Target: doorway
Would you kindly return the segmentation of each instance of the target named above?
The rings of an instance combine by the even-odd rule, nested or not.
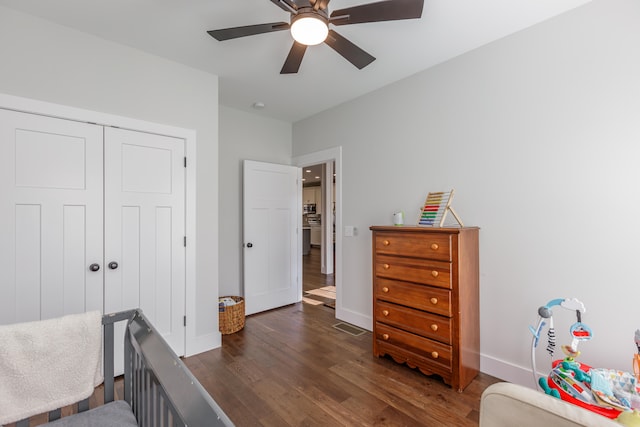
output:
[[[310,167],[319,165],[322,171],[320,175],[314,174],[312,180],[316,180],[315,176],[321,176],[322,182],[315,194],[321,194],[319,210],[316,199],[316,216],[320,213],[321,237],[321,243],[317,245],[310,245],[309,255],[301,255],[302,283],[302,299],[316,300],[335,308],[335,317],[340,318],[342,310],[342,264],[341,260],[342,248],[342,237],[340,232],[342,221],[341,192],[341,146],[293,158],[293,164],[302,168],[303,177],[308,174],[306,170],[321,170]],[[332,287],[335,300],[331,302],[330,294],[322,291],[331,292],[327,287]],[[308,293],[315,291],[316,295]]]
[[[334,278],[335,206],[335,161],[302,167],[301,171],[303,190],[302,223],[303,235],[302,266],[303,302],[307,304],[316,305],[322,304],[335,310],[336,290]]]

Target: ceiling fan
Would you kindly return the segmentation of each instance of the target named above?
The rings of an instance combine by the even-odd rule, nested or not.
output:
[[[275,4],[290,14],[290,23],[278,22],[221,29],[208,31],[209,35],[220,41],[271,32],[286,30],[290,30],[294,39],[293,45],[287,57],[280,73],[285,74],[297,73],[307,47],[324,42],[360,70],[373,62],[375,58],[333,30],[329,29],[329,24],[338,26],[343,25],[396,20],[421,18],[424,0],[387,0],[336,10],[329,14],[328,5],[330,0],[270,0]]]

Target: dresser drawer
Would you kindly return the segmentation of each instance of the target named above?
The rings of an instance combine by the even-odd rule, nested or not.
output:
[[[433,259],[445,261],[452,261],[450,234],[440,233],[431,233],[427,236],[420,234],[412,235],[408,233],[377,232],[375,236],[375,251],[380,254],[385,254]]]
[[[420,283],[443,288],[451,289],[452,285],[451,276],[451,263],[423,259],[409,258],[402,258],[393,256],[377,255],[375,258],[375,272],[376,276],[400,280],[410,282]]]
[[[376,325],[376,334],[375,339],[382,343],[394,346],[406,350],[427,360],[434,364],[438,365],[450,370],[452,365],[451,360],[451,347],[435,341],[377,322]]]
[[[376,278],[374,282],[374,298],[391,302],[450,317],[452,316],[451,303],[451,291],[433,287],[380,278]]]
[[[398,305],[380,301],[376,304],[375,315],[375,320],[425,337],[433,339],[446,344],[451,344],[451,318],[440,316]]]

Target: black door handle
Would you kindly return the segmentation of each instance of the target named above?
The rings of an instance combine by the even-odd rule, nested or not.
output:
[[[99,271],[100,267],[100,265],[96,263],[94,263],[90,265],[89,269],[94,272]]]
[[[114,261],[113,261],[108,264],[108,267],[113,270],[118,268],[118,263]]]
[[[250,241],[246,246],[249,248],[253,247],[253,245]]]

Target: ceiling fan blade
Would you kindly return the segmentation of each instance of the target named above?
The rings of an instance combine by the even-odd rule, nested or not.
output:
[[[332,30],[329,30],[329,34],[324,42],[341,55],[359,69],[361,69],[365,67],[375,60],[375,58],[339,34]]]
[[[424,0],[386,0],[384,1],[376,2],[333,11],[330,16],[330,22],[335,25],[342,25],[386,21],[421,18]]]
[[[287,57],[280,73],[281,74],[292,74],[297,73],[301,64],[307,45],[302,44],[294,41],[294,43]]]
[[[290,29],[290,24],[285,22],[277,22],[275,23],[269,23],[254,25],[237,27],[215,30],[207,31],[208,34],[219,41],[222,41],[247,36],[255,35],[265,33]]]

